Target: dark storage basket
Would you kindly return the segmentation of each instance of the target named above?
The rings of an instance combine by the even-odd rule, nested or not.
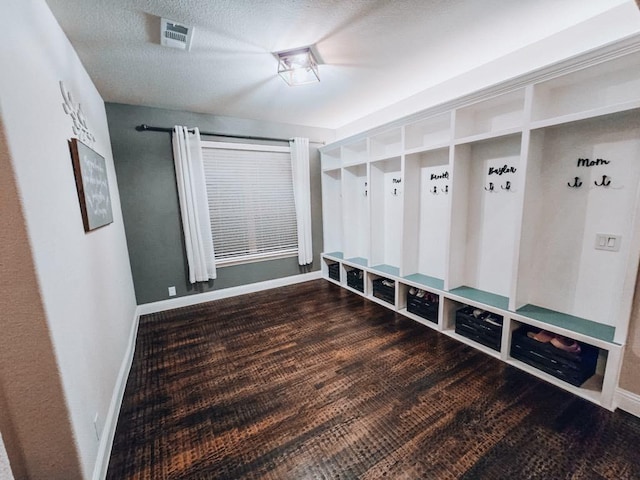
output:
[[[407,311],[421,317],[434,323],[438,323],[439,296],[435,294],[418,289],[411,288],[407,293]],[[410,290],[416,290],[416,293],[412,294]]]
[[[364,293],[364,274],[362,270],[353,268],[347,272],[347,285],[352,288],[359,291]]]
[[[455,332],[490,348],[500,352],[501,344],[503,317],[472,306],[466,306],[456,311],[456,317]]]
[[[379,278],[372,281],[373,287],[373,296],[391,304],[395,304],[395,282],[384,278]]]
[[[340,282],[340,264],[338,263],[331,263],[333,264],[328,264],[328,274],[330,279]]]
[[[599,348],[579,342],[580,348],[580,353],[570,353],[556,347],[549,342],[542,342],[528,337],[527,332],[538,333],[539,329],[524,326],[513,332],[510,356],[575,386],[580,386],[588,379],[595,374],[596,366],[599,353]]]

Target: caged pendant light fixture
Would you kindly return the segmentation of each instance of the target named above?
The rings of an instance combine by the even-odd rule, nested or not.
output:
[[[278,61],[278,73],[285,81],[290,86],[295,86],[318,82],[320,81],[318,71],[318,64],[314,55],[310,47],[301,48],[273,53]]]

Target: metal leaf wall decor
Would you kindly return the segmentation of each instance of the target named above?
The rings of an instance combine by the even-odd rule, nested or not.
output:
[[[78,138],[78,139],[84,143],[95,143],[95,138],[88,128],[86,118],[82,111],[80,103],[76,103],[74,102],[70,92],[65,87],[63,81],[59,81],[59,85],[64,101],[62,105],[65,112],[67,114],[72,118],[73,124],[72,128],[73,132]]]

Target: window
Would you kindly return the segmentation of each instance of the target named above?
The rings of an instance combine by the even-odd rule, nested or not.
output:
[[[298,253],[296,215],[293,190],[290,149],[286,147],[213,142],[202,141],[203,159],[216,264],[222,266],[293,256]]]

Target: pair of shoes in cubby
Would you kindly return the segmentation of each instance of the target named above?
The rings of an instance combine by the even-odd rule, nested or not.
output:
[[[541,330],[537,333],[530,331],[527,334],[528,337],[533,339],[542,343],[548,343],[561,350],[571,353],[577,354],[581,352],[581,347],[575,340],[543,330]]]
[[[426,293],[424,290],[413,287],[412,286],[409,290],[409,294],[416,297],[420,298],[424,297],[425,293]]]
[[[494,318],[491,312],[476,308],[470,314],[475,318],[480,319],[486,322],[496,326],[502,326],[502,319]]]

